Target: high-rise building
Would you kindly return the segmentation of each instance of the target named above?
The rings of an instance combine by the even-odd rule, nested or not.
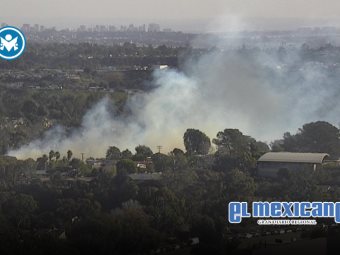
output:
[[[148,26],[148,32],[160,32],[160,25],[155,23],[150,23]]]
[[[138,31],[141,32],[146,32],[146,25],[144,24],[140,26],[139,25]]]
[[[109,31],[110,32],[115,32],[116,31],[116,27],[113,25],[109,25],[109,29],[108,27]]]
[[[100,25],[96,25],[93,30],[95,32],[99,32],[100,30]]]
[[[86,30],[86,26],[84,25],[80,25],[78,29],[79,32],[85,32]]]
[[[31,31],[31,27],[30,24],[23,24],[21,29],[22,29],[23,32],[30,32]]]
[[[107,30],[106,26],[102,25],[101,24],[99,31],[102,32],[107,32]]]
[[[37,24],[35,24],[33,28],[34,32],[39,32],[40,26]]]

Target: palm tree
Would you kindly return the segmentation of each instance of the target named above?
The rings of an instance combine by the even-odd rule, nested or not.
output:
[[[55,153],[52,149],[49,153],[49,161],[53,161],[51,160],[55,157]]]
[[[67,157],[68,161],[70,161],[72,157],[73,154],[71,150],[68,150],[67,153]]]
[[[58,161],[59,160],[61,155],[60,154],[58,151],[56,152],[55,153],[56,161]]]

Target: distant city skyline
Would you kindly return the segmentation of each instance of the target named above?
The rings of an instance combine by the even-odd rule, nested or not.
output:
[[[19,28],[20,28],[25,32],[36,32],[53,29],[57,31],[63,31],[86,32],[181,32],[186,33],[191,31],[184,31],[170,27],[164,27],[160,24],[156,23],[132,24],[134,23],[124,24],[89,24],[87,25],[83,24],[75,26],[66,26],[64,27],[52,25],[50,26],[44,24],[32,23],[24,23],[22,24],[15,24]],[[318,25],[308,24],[310,25],[291,27],[293,28],[278,29],[277,31],[305,31],[309,30],[310,32],[313,31],[335,32],[340,33],[340,25]],[[232,32],[267,32],[276,31],[275,29],[268,29],[266,30],[256,29],[256,27],[251,28],[243,27],[243,29],[231,31]],[[14,24],[5,22],[0,19],[0,27],[9,26],[14,25]],[[230,32],[228,31],[215,31],[218,32]],[[196,31],[197,34],[202,32]],[[202,31],[203,33],[209,31]]]
[[[286,29],[291,29],[306,26],[338,26],[340,22],[338,15],[340,8],[340,2],[336,0],[208,0],[174,0],[170,1],[156,0],[145,0],[141,1],[131,0],[61,0],[57,1],[35,0],[10,0],[6,5],[6,13],[0,13],[0,21],[15,25],[26,23],[34,24],[36,23],[59,28],[69,27],[73,28],[83,24],[89,26],[99,24],[109,24],[116,25],[133,23],[137,25],[152,23],[157,23],[164,27],[169,27],[187,32],[220,31],[248,28],[257,30]]]
[[[72,31],[85,32],[85,31],[90,32],[115,32],[119,31],[124,32],[177,32],[168,27],[164,28],[159,25],[161,24],[153,23],[138,25],[133,24],[123,25],[118,25],[120,26],[114,25],[103,24],[97,25],[85,25],[83,24],[76,27],[72,27],[58,28],[55,26],[51,26],[51,27],[40,24],[35,24],[25,23],[18,26],[25,32],[37,32],[45,30],[55,29],[57,31],[68,30]],[[3,27],[10,25],[12,25],[5,22],[0,22],[0,26]]]

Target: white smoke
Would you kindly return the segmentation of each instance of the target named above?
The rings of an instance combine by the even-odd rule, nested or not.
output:
[[[145,144],[155,150],[157,145],[162,145],[165,152],[177,147],[183,148],[183,134],[187,128],[196,128],[206,133],[210,138],[214,138],[217,132],[227,128],[238,128],[244,133],[268,142],[281,137],[285,131],[295,131],[305,123],[318,120],[325,120],[336,124],[340,115],[340,109],[336,98],[339,90],[336,83],[329,80],[327,76],[327,68],[321,63],[302,61],[297,50],[293,50],[287,53],[284,61],[280,60],[274,52],[261,51],[255,54],[250,51],[246,53],[218,49],[205,54],[197,59],[187,60],[183,71],[171,70],[164,70],[155,72],[153,82],[154,88],[151,92],[134,95],[128,99],[127,105],[130,115],[124,117],[113,114],[110,109],[112,104],[108,98],[103,99],[84,115],[81,127],[75,130],[71,134],[67,134],[63,127],[58,126],[47,132],[44,137],[9,153],[19,158],[37,157],[53,149],[65,154],[70,148],[76,155],[84,152],[86,157],[103,157],[108,147],[113,145],[123,149],[127,148],[131,149],[140,144]],[[223,42],[219,41],[220,47]]]

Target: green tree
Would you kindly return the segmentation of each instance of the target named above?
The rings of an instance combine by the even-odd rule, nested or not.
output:
[[[37,117],[37,114],[38,108],[36,104],[36,103],[31,100],[26,100],[23,104],[22,108],[21,110],[26,117],[32,121]]]
[[[176,148],[169,154],[172,162],[172,170],[176,171],[179,170],[185,170],[188,166],[188,162],[187,158],[185,154],[181,149]]]
[[[264,154],[268,152],[269,152],[269,147],[266,143],[258,141],[252,142],[251,141],[250,148],[252,157],[256,158],[257,159],[263,155]]]
[[[133,156],[131,151],[127,149],[123,151],[122,150],[121,155],[122,159],[129,159],[133,157],[131,156]]]
[[[246,173],[237,169],[233,169],[227,173],[226,180],[226,191],[225,191],[229,199],[230,200],[241,201],[250,200],[254,195],[255,189],[256,191],[256,186],[253,178]]]
[[[269,150],[269,148],[267,144],[261,142],[257,142],[254,138],[245,135],[237,129],[226,129],[223,131],[217,133],[217,138],[213,139],[213,143],[217,145],[218,149],[215,155],[214,169],[222,171],[228,171],[234,168],[237,168],[243,170],[248,170],[254,167],[256,162],[256,159]]]
[[[170,153],[175,156],[183,155],[184,156],[185,155],[184,151],[178,148],[174,148],[176,149],[172,149],[174,150]]]
[[[38,206],[37,202],[36,202],[32,196],[24,194],[18,194],[10,198],[4,203],[4,207],[3,210],[5,215],[18,227],[22,226],[29,227],[30,223],[30,219],[34,211],[37,210]]]
[[[245,153],[251,153],[251,143],[255,143],[255,139],[245,135],[237,129],[225,129],[224,131],[218,132],[217,136],[214,140],[213,138],[213,143],[217,145],[219,151],[230,155],[239,155]]]
[[[70,161],[72,157],[73,154],[71,150],[68,150],[67,153],[67,160]]]
[[[8,156],[0,156],[0,186],[15,185],[18,177],[22,172],[23,170],[23,166],[22,162],[18,160],[14,157]]]
[[[106,154],[106,159],[111,160],[116,160],[121,158],[121,153],[119,149],[120,148],[118,148],[114,146],[110,146],[107,151]]]
[[[136,163],[133,161],[129,159],[121,159],[123,160],[119,160],[116,165],[117,171],[118,173],[123,172],[127,172],[128,174],[135,173],[136,173],[137,169]]]
[[[81,165],[82,161],[80,159],[74,158],[70,161],[70,166],[71,164],[72,168],[79,169]]]
[[[283,144],[283,140],[276,140],[272,142],[270,146],[271,146],[271,151],[275,152],[279,152],[284,151]]]
[[[158,189],[149,190],[146,194],[141,194],[140,199],[145,204],[147,205],[147,210],[152,217],[154,225],[158,227],[156,228],[163,233],[168,233],[173,234],[177,231],[179,231],[186,227],[184,217],[186,214],[186,210],[184,206],[184,200],[182,196],[178,197],[176,195],[173,191],[168,188],[162,188]]]
[[[37,158],[36,163],[37,161],[37,170],[44,170],[46,169],[46,165],[49,159],[47,155],[45,154],[41,157]]]
[[[60,154],[57,150],[55,153],[56,162],[57,161],[59,160],[61,155]]]
[[[285,133],[283,141],[283,147],[285,151],[302,152],[310,152],[329,153],[332,158],[336,159],[340,157],[340,134],[339,129],[327,122],[323,121],[318,121],[303,125],[303,126],[296,135],[292,135],[289,133]]]
[[[210,251],[216,244],[217,239],[218,241],[218,233],[217,233],[213,219],[206,215],[197,215],[193,220],[193,222],[191,228],[191,233],[195,236],[199,237],[200,243],[202,243],[205,245],[209,245],[210,243]]]
[[[52,161],[55,156],[55,153],[52,149],[49,153],[49,161]]]
[[[154,153],[156,154],[152,155],[152,161],[154,166],[154,170],[158,172],[162,172],[166,170],[171,169],[173,164],[172,163],[171,157],[168,156],[164,154],[160,153]]]
[[[211,146],[210,138],[202,132],[200,130],[194,129],[187,129],[185,133],[183,138],[184,140],[184,144],[187,151],[189,155],[196,154],[204,155],[208,154],[209,150]]]
[[[140,145],[135,148],[136,152],[136,153],[133,158],[133,159],[138,161],[145,160],[147,158],[152,156],[153,154],[152,150],[148,147],[144,145]]]

